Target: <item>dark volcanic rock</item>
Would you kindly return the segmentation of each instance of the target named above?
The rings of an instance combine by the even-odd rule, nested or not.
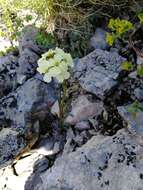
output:
[[[36,141],[39,134],[39,122],[37,121],[46,120],[44,119],[50,120],[51,117],[50,110],[49,110],[52,105],[56,100],[56,93],[52,85],[53,84],[47,84],[37,79],[34,78],[30,79],[26,82],[14,92],[9,94],[9,95],[0,100],[0,126],[4,130],[0,131],[0,137],[4,132],[5,128],[7,128],[7,138],[9,135],[12,140],[6,143],[9,143],[6,148],[11,148],[6,151],[3,148],[3,144],[5,141],[5,137],[3,143],[1,139],[0,150],[0,166],[4,164],[8,161],[13,160],[14,157],[20,153],[21,147],[24,147],[30,143],[34,143]],[[16,147],[13,152],[13,147]],[[18,147],[17,142],[18,140],[19,145]],[[14,137],[16,141],[13,141]],[[8,152],[9,154],[6,153]]]
[[[75,76],[79,81],[83,89],[94,94],[98,97],[101,98],[105,98],[108,94],[112,92],[112,91],[118,84],[118,80],[122,72],[121,65],[125,60],[123,57],[119,56],[119,54],[115,52],[111,52],[100,50],[97,49],[85,57],[81,59],[75,63]]]

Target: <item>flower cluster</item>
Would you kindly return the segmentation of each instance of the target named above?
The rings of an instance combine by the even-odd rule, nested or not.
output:
[[[108,27],[111,31],[111,33],[107,33],[106,36],[106,42],[111,46],[113,45],[115,41],[119,38],[120,39],[124,39],[126,32],[127,32],[134,29],[134,28],[133,24],[130,21],[123,19],[122,20],[118,18],[116,19],[110,19],[108,26]]]
[[[121,21],[118,17],[117,19],[110,19],[108,26],[109,30],[110,29],[118,35],[121,36],[123,35],[130,30],[134,29],[134,27],[132,23],[127,20],[123,19]]]
[[[38,60],[38,66],[37,71],[42,74],[44,74],[44,81],[48,83],[52,80],[52,77],[56,78],[60,84],[61,83],[64,81],[64,80],[69,78],[70,77],[69,68],[72,67],[73,67],[73,62],[72,58],[70,54],[66,53],[61,49],[59,48],[54,49],[56,50],[52,50],[52,49],[47,52],[41,55],[43,56]]]

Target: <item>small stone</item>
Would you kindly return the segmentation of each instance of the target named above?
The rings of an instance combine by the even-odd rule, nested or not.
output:
[[[89,47],[91,50],[98,49],[106,50],[110,47],[109,46],[106,41],[106,31],[101,28],[97,28],[94,35],[90,40]]]
[[[22,75],[17,75],[17,81],[19,84],[23,84],[26,80],[26,75],[24,75],[20,74]]]
[[[53,138],[48,137],[44,137],[46,138],[41,139],[38,144],[33,151],[35,151],[39,154],[47,156],[49,155],[53,155],[54,153],[53,152],[54,142]]]
[[[137,73],[138,72],[135,71],[131,72],[128,76],[130,77],[128,78],[135,79],[137,78]]]
[[[75,130],[76,129],[80,131],[86,130],[90,129],[90,126],[88,122],[86,121],[80,121],[82,122],[78,122],[75,126]]]
[[[139,110],[141,109],[136,110],[136,109],[134,110],[133,105],[134,104],[132,104],[125,106],[121,106],[117,108],[119,113],[125,122],[126,122],[128,130],[135,136],[139,138],[137,139],[140,141],[142,141],[141,143],[143,143],[143,115],[143,111]],[[130,111],[128,110],[132,109],[133,110],[135,111],[133,113]],[[140,104],[140,106],[143,106],[143,104]]]
[[[137,64],[139,65],[143,64],[143,60],[142,57],[138,56],[137,57]]]
[[[88,119],[93,117],[97,117],[102,113],[104,108],[103,107],[103,103],[99,101],[95,102],[93,102],[89,101],[87,96],[83,95],[81,96],[79,96],[76,101],[73,102],[72,109],[71,111],[65,120],[65,123],[72,125],[74,125],[79,122],[84,120],[88,120]]]
[[[60,117],[60,112],[59,103],[60,102],[56,101],[51,108],[51,112],[52,114],[57,116]]]
[[[134,90],[134,94],[139,101],[143,101],[143,89],[139,88],[137,88]]]

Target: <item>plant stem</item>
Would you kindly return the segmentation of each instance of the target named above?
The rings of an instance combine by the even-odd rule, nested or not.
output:
[[[60,97],[59,103],[60,109],[60,125],[62,129],[64,126],[64,121],[65,107],[65,103],[67,96],[67,88],[66,81],[65,81],[61,84]]]

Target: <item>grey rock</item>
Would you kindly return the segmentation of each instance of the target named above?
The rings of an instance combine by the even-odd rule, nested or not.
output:
[[[11,129],[7,128],[3,128],[0,132],[0,164],[3,164],[4,167],[5,163],[5,161],[7,165],[11,158],[12,159],[13,159],[15,155],[23,149],[26,145],[26,144],[21,138],[18,133],[18,132],[15,131]]]
[[[18,58],[14,56],[9,54],[9,55],[1,57],[0,58],[0,90],[1,88],[0,93],[0,98],[1,98],[6,95],[11,91],[15,89],[16,89],[17,85],[17,81],[16,70],[18,66]]]
[[[130,73],[129,72],[129,76],[128,74],[129,78],[134,79],[138,78],[137,77],[137,73],[138,72],[134,71]]]
[[[39,154],[47,156],[49,155],[53,155],[54,154],[53,150],[54,146],[54,141],[52,137],[47,137],[40,139],[40,141],[38,143],[38,144],[34,150],[31,150],[38,153]]]
[[[23,76],[24,75],[27,77],[25,78],[29,78],[36,73],[36,69],[38,65],[37,66],[37,62],[39,58],[39,57],[36,53],[32,51],[27,48],[23,50],[19,58],[18,63],[19,61],[19,66],[17,70],[17,72],[18,74]]]
[[[25,26],[23,29],[19,39],[19,49],[20,55],[22,54],[24,49],[29,49],[34,51],[38,53],[41,52],[40,49],[36,43],[36,37],[38,33],[38,28],[37,28],[33,25],[27,25],[29,26]]]
[[[18,73],[17,77],[17,81],[21,86],[26,80],[26,75],[24,75],[20,74],[20,76]]]
[[[94,94],[98,97],[102,99],[103,99],[114,90],[115,87],[119,84],[118,79],[120,78],[122,74],[122,70],[121,65],[125,60],[123,57],[119,56],[119,54],[115,52],[111,52],[100,50],[97,49],[88,55],[76,62],[75,63],[74,74],[75,72],[75,78],[78,79],[83,89]]]
[[[19,41],[19,56],[17,57],[11,54],[5,55],[7,56],[0,57],[0,86],[1,90],[0,94],[0,98],[16,89],[19,84],[21,85],[22,84],[28,79],[33,76],[36,72],[37,65],[37,61],[39,58],[41,51],[37,44],[36,45],[35,39],[38,32],[38,28],[37,30],[34,26],[28,26],[24,28],[24,31],[23,31]]]
[[[11,135],[12,139],[16,137],[15,133],[14,132],[18,132],[16,140],[15,138],[15,143],[18,141],[19,146],[16,145],[17,148],[13,150],[12,146],[16,147],[12,144],[13,141],[6,143],[9,143],[7,146],[11,148],[11,149],[7,150],[8,153],[9,151],[9,156],[5,154],[7,154],[0,145],[1,148],[0,151],[1,152],[0,157],[0,167],[4,164],[9,161],[11,161],[20,153],[21,147],[26,147],[26,146],[34,144],[36,142],[39,135],[39,121],[43,122],[43,120],[52,118],[50,111],[50,108],[56,100],[56,93],[52,85],[51,84],[47,84],[37,79],[33,78],[28,80],[14,92],[9,94],[9,95],[0,100],[0,124],[3,129],[1,132],[0,130],[0,136],[2,132],[5,128],[11,129],[13,132]],[[5,142],[1,143],[2,144]],[[6,156],[1,156],[4,155]]]
[[[14,165],[15,171],[15,173],[12,167],[10,167],[10,166],[0,170],[0,189],[3,190],[31,190],[33,189],[38,190],[43,190],[41,183],[42,181],[40,177],[40,174],[47,169],[48,165],[48,160],[44,157],[35,153],[30,156],[24,158],[20,160]],[[14,174],[16,173],[17,175]]]
[[[142,57],[138,56],[137,57],[137,64],[139,65],[143,64],[143,62]]]
[[[83,121],[76,123],[76,124],[74,128],[80,131],[86,130],[90,129],[90,125],[88,121]]]
[[[43,183],[44,190],[50,189],[51,190],[57,190],[65,188],[75,190],[95,190],[95,186],[97,190],[127,190],[131,189],[136,190],[142,189],[142,180],[143,160],[142,156],[143,147],[139,145],[125,130],[121,130],[116,135],[112,137],[108,137],[96,136],[90,140],[81,148],[76,151],[63,156],[57,160],[52,168],[41,175]]]
[[[47,160],[43,155],[36,154],[38,153],[33,153],[33,154],[24,158],[19,160],[14,166],[16,172],[18,176],[23,175],[27,173],[29,176],[33,173],[40,173],[44,171],[48,168],[49,164],[48,158]]]
[[[106,31],[100,28],[97,28],[93,37],[90,39],[89,48],[93,50],[95,49],[99,49],[106,50],[110,47],[109,46],[106,41]]]
[[[89,118],[91,118],[95,116],[96,117],[97,117],[102,113],[104,108],[103,107],[103,103],[99,101],[95,102],[92,102],[88,100],[88,96],[82,95],[83,96],[79,96],[72,104],[72,109],[71,111],[65,120],[65,123],[72,125],[73,125],[81,121],[86,120]]]
[[[56,101],[51,108],[51,112],[52,114],[57,116],[60,117],[60,112],[59,101]]]
[[[27,78],[31,77],[34,73],[35,74],[37,66],[37,61],[39,58],[42,51],[36,43],[36,37],[38,33],[38,29],[32,25],[28,26],[26,26],[23,30],[19,39],[19,52],[20,56],[18,62],[19,62],[19,66],[17,72],[20,75],[26,75]]]
[[[143,144],[143,111],[135,108],[135,109],[133,108],[133,104],[129,104],[131,105],[123,106],[117,108],[119,113],[123,119],[126,123],[127,124],[127,128],[133,135],[137,137],[141,144],[142,142]],[[131,111],[129,111],[130,109],[134,109],[133,114]],[[143,109],[143,104],[140,104],[142,107]]]
[[[134,90],[134,94],[139,101],[143,101],[143,89],[139,88],[137,88]]]

